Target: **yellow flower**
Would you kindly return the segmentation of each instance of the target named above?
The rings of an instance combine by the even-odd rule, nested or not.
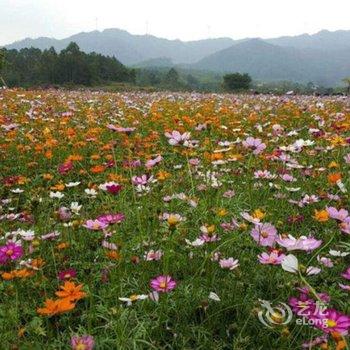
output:
[[[261,220],[262,219],[266,216],[266,213],[265,213],[261,210],[259,208],[255,210],[254,209],[253,215],[252,213],[253,218]]]

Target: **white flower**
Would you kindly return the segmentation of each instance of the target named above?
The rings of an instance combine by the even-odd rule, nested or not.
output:
[[[12,190],[11,191],[11,192],[17,194],[22,193],[25,191],[19,188],[17,188]]]
[[[315,275],[319,274],[321,271],[321,269],[316,267],[310,266],[309,266],[306,271],[306,273],[308,276]]]
[[[285,256],[283,260],[282,261],[281,265],[283,269],[284,270],[288,272],[295,273],[297,273],[299,269],[298,259],[292,254],[288,254],[290,255]]]
[[[350,253],[346,252],[337,251],[335,250],[330,250],[329,253],[330,255],[340,257],[344,257],[350,254]]]
[[[185,240],[186,243],[191,246],[196,247],[201,246],[205,243],[204,240],[203,240],[199,238],[198,238],[192,242],[190,240],[186,239]]]
[[[79,214],[80,209],[81,211],[82,206],[81,204],[80,206],[78,202],[72,202],[70,206],[71,211],[76,214]]]
[[[217,294],[213,292],[210,292],[208,298],[215,301],[220,302],[221,300]]]
[[[96,197],[97,193],[97,191],[93,189],[88,189],[88,188],[83,191],[89,196],[93,198]]]
[[[133,301],[134,302],[140,300],[144,300],[148,298],[148,295],[131,295],[129,298],[125,297],[120,297],[119,300],[126,303],[128,305],[126,306],[131,306]]]
[[[56,192],[52,192],[51,190],[50,194],[50,198],[55,198],[60,199],[64,197],[64,194],[58,191]]]
[[[76,187],[77,186],[82,182],[78,181],[76,182],[70,182],[64,185],[69,188],[72,187]]]

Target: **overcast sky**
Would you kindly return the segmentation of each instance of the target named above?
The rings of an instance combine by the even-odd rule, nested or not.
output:
[[[55,37],[60,39],[82,31],[101,30],[108,28],[117,28],[124,29],[134,34],[148,34],[171,39],[194,40],[209,37],[229,37],[236,39],[247,37],[260,37],[264,38],[305,33],[314,33],[322,29],[334,30],[341,29],[350,29],[350,0],[195,0],[55,0],[0,0],[0,46],[27,37],[35,38],[41,36]]]

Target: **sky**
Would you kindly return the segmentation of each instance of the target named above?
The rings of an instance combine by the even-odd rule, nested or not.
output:
[[[349,16],[350,10],[350,0],[190,0],[44,0],[0,0],[0,46],[28,37],[35,38],[42,36],[53,37],[59,39],[84,31],[101,30],[108,28],[117,28],[124,29],[133,34],[149,34],[169,39],[194,40],[218,37],[229,37],[235,39],[250,37],[269,38],[286,35],[295,35],[305,33],[313,34],[322,29],[333,30],[343,29],[350,30]]]

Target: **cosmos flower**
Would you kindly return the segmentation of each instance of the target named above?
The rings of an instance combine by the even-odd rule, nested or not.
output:
[[[146,252],[144,256],[144,259],[147,261],[156,261],[160,260],[163,255],[163,252],[161,250],[153,251],[155,250],[151,250],[147,252]]]
[[[77,275],[77,273],[75,269],[71,268],[69,269],[60,271],[58,274],[58,276],[59,280],[63,281],[64,280],[75,278]]]
[[[100,221],[96,219],[97,220],[87,220],[83,226],[90,230],[98,231],[96,230],[102,230],[108,227],[108,224],[105,222]]]
[[[151,280],[150,284],[151,288],[157,292],[164,292],[164,293],[168,292],[172,290],[176,287],[176,283],[175,280],[173,280],[171,276],[167,275],[161,275]]]
[[[261,264],[264,264],[277,265],[281,264],[285,256],[284,254],[281,254],[277,251],[273,251],[269,253],[264,252],[258,256],[258,259]]]
[[[60,285],[60,290],[55,293],[58,297],[62,299],[66,299],[70,301],[77,301],[81,299],[86,297],[86,293],[82,290],[83,285],[81,284],[77,285],[73,282],[69,281],[65,281],[64,285]]]
[[[342,277],[348,280],[350,280],[350,265],[346,270],[346,271],[341,274]]]
[[[235,259],[231,257],[230,258],[222,259],[219,260],[219,264],[221,268],[226,269],[232,270],[236,269],[239,265],[239,263],[238,259]]]
[[[125,215],[121,213],[117,213],[113,214],[105,214],[98,216],[96,220],[97,220],[102,223],[109,225],[110,224],[120,223],[125,220]]]
[[[0,264],[5,264],[9,261],[17,260],[23,256],[23,250],[22,246],[12,242],[8,242],[5,246],[0,246]]]
[[[71,346],[72,350],[93,350],[95,342],[94,343],[94,339],[91,335],[87,335],[79,336],[76,335],[71,338]]]
[[[75,304],[70,300],[65,298],[66,299],[55,299],[57,300],[47,299],[45,302],[45,306],[42,308],[38,308],[37,310],[38,314],[51,317],[52,316],[70,311],[75,308]]]
[[[243,146],[246,148],[253,150],[253,154],[257,155],[261,153],[266,147],[267,146],[263,143],[262,143],[261,139],[258,138],[256,139],[252,137],[248,137],[247,139],[242,142]]]
[[[190,139],[190,133],[186,132],[182,134],[179,132],[175,130],[171,132],[172,133],[166,132],[165,135],[168,139],[169,144],[173,146],[175,146],[181,144]]]
[[[254,227],[251,232],[251,235],[253,238],[259,245],[272,247],[274,244],[276,240],[277,236],[277,232],[276,228],[272,225],[268,223],[265,223],[261,225],[259,224]]]
[[[318,248],[322,243],[322,240],[318,240],[311,236],[307,237],[306,236],[302,236],[298,238],[293,237],[292,235],[288,235],[287,237],[279,235],[277,239],[276,240],[279,245],[285,248],[289,251],[298,250],[311,251]]]

